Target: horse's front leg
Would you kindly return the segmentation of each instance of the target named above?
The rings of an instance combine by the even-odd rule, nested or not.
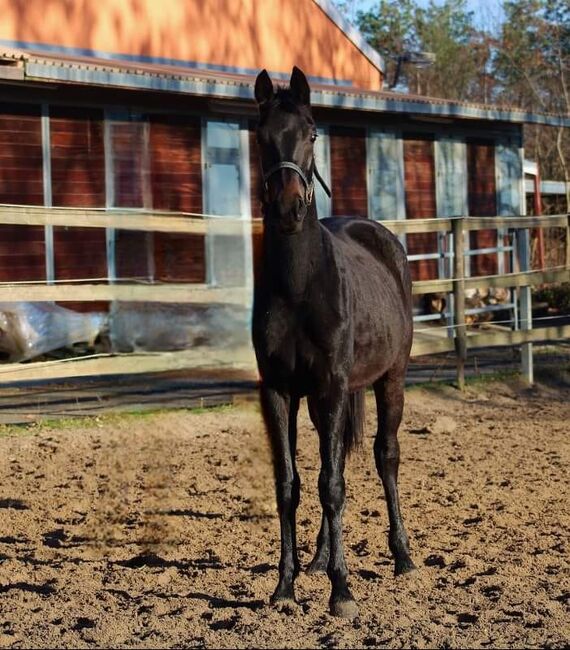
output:
[[[342,518],[345,502],[345,483],[344,478],[345,456],[344,434],[348,392],[345,382],[339,382],[330,392],[327,398],[318,400],[319,433],[321,461],[321,471],[319,477],[319,492],[324,515],[327,523],[322,525],[321,532],[325,532],[328,524],[329,542],[329,553],[327,573],[331,582],[330,610],[332,615],[353,619],[359,613],[356,604],[347,584],[348,572],[345,561],[342,534]]]
[[[294,601],[294,581],[299,572],[296,538],[296,512],[300,496],[300,481],[295,462],[296,442],[297,433],[296,420],[299,403],[299,398],[262,386],[261,391],[261,404],[272,448],[277,502],[281,529],[281,557],[279,565],[279,582],[271,600],[275,602]]]

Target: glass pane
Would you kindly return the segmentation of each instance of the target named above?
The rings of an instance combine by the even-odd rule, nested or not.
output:
[[[497,146],[496,152],[496,156],[498,168],[498,214],[504,216],[516,216],[520,214],[521,202],[521,197],[520,193],[521,185],[520,180],[522,176],[521,159],[517,146],[501,144]]]
[[[238,216],[240,212],[240,197],[239,168],[237,165],[219,164],[212,164],[207,168],[208,178],[208,214],[219,215],[221,216],[226,215]]]
[[[206,249],[207,253],[208,281],[217,286],[234,287],[245,287],[251,271],[251,245],[249,241],[249,224],[239,221],[243,217],[241,196],[244,188],[243,175],[246,171],[245,167],[246,161],[241,148],[242,141],[239,123],[212,121],[208,121],[206,127],[205,176],[206,184],[205,211],[208,215],[235,217],[237,231],[230,234],[208,234]]]
[[[112,207],[137,208],[151,208],[151,192],[148,165],[148,157],[146,131],[146,123],[134,115],[125,119],[115,119],[111,116],[108,123],[110,135],[110,153],[113,176]]]
[[[401,215],[403,191],[403,175],[400,142],[396,134],[375,132],[370,134],[369,141],[370,146],[369,157],[369,198],[371,215],[371,219],[382,220],[398,219]]]
[[[319,173],[330,189],[330,158],[328,128],[324,127],[317,127],[318,138],[315,143],[314,152],[316,165]],[[317,214],[320,219],[331,216],[331,200],[325,192],[319,181],[315,177],[315,193],[317,208]]]
[[[448,139],[440,139],[438,143],[437,171],[438,193],[438,216],[443,217],[459,216],[465,213],[465,200],[467,183],[465,158],[466,152],[464,143],[456,140]]]
[[[213,148],[239,149],[240,140],[239,142],[240,131],[238,123],[219,121],[208,121],[207,132],[206,145],[208,149]]]

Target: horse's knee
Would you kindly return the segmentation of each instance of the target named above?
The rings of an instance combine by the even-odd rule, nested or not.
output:
[[[344,476],[338,475],[328,476],[322,473],[319,478],[319,491],[321,502],[323,509],[326,514],[333,514],[337,513],[343,508],[345,500],[345,485]]]
[[[378,471],[383,474],[392,470],[397,470],[399,465],[400,455],[400,449],[398,441],[394,435],[389,438],[382,437],[379,433],[376,439],[374,446],[374,455]]]
[[[277,481],[276,484],[277,502],[280,509],[287,509],[291,508],[295,509],[298,507],[300,500],[300,480],[298,476],[296,476],[291,479],[282,481]]]

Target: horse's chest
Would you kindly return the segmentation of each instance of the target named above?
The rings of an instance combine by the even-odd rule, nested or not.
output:
[[[338,337],[334,337],[334,332],[319,332],[310,316],[306,313],[296,314],[276,312],[274,316],[267,319],[265,331],[264,344],[267,371],[273,374],[278,373],[284,380],[301,382],[302,386],[318,382],[320,377],[328,376],[335,363],[337,349],[333,345],[334,338],[338,343]]]

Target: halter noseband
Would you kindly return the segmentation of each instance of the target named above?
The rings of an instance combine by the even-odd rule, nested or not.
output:
[[[311,203],[314,191],[314,181],[309,182],[303,170],[295,163],[287,161],[281,161],[272,166],[268,171],[263,174],[263,179],[264,187],[267,191],[267,186],[269,178],[278,171],[285,168],[294,170],[299,175],[305,186],[305,201],[308,206]],[[318,179],[327,195],[331,198],[331,194],[330,190],[318,172],[316,166],[315,162],[313,166],[313,171],[317,179]]]

